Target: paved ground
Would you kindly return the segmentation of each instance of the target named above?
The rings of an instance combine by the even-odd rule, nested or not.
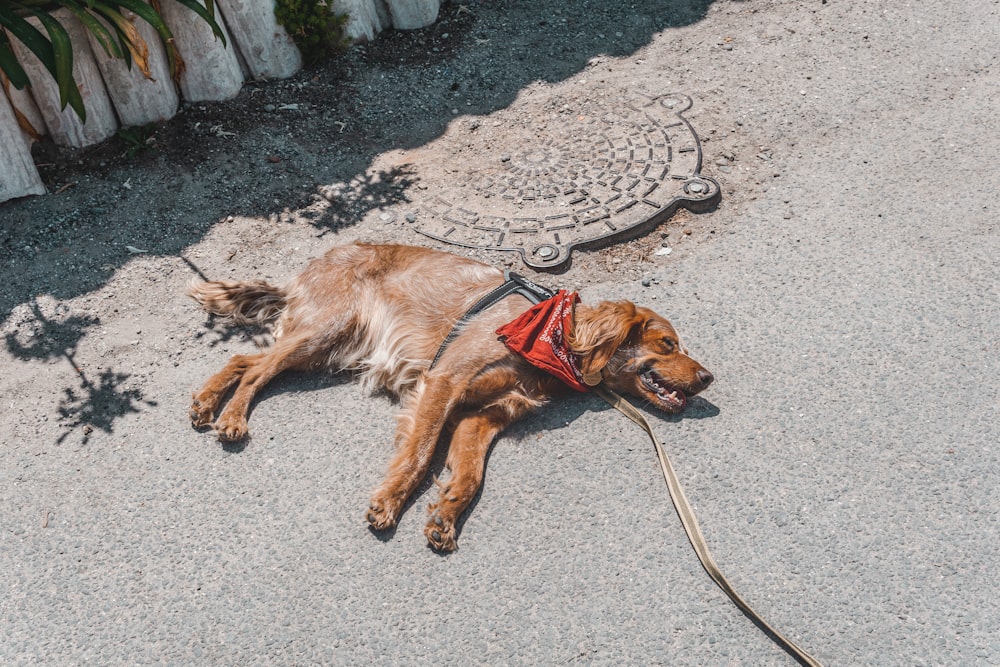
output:
[[[297,376],[273,384],[257,404],[251,422],[255,438],[244,448],[224,449],[185,422],[189,392],[230,354],[253,347],[244,334],[210,330],[181,293],[194,267],[213,276],[292,276],[309,256],[340,240],[394,238],[407,202],[373,204],[359,224],[318,235],[301,208],[282,216],[264,206],[226,218],[219,182],[180,174],[162,211],[162,234],[142,228],[155,253],[127,255],[128,228],[102,234],[102,225],[129,214],[124,168],[88,173],[84,164],[72,197],[0,204],[5,223],[0,438],[0,664],[431,664],[784,665],[793,663],[732,606],[701,571],[671,508],[652,452],[641,433],[592,398],[575,399],[519,425],[495,444],[483,492],[463,528],[459,552],[445,557],[426,549],[422,535],[426,486],[392,536],[375,536],[363,525],[362,512],[389,454],[394,406],[384,397],[366,398],[344,379]],[[645,240],[578,258],[571,269],[544,282],[583,286],[584,298],[631,298],[668,314],[718,382],[682,417],[656,420],[718,561],[737,587],[770,620],[828,665],[1000,665],[998,582],[998,302],[1000,109],[1000,2],[846,3],[813,1],[708,4],[681,25],[643,32],[629,48],[523,90],[482,115],[538,111],[539,100],[620,94],[624,89],[680,90],[696,100],[691,120],[707,141],[705,172],[721,181],[724,200],[713,213],[681,216]],[[409,150],[434,154],[461,143],[462,120]],[[354,174],[404,159],[388,151],[371,155]],[[219,175],[235,191],[247,187],[238,170]],[[38,256],[48,262],[46,276],[33,277]],[[621,21],[616,31],[638,30],[647,23]],[[471,3],[485,22],[491,9]],[[663,241],[674,251],[653,255]]]

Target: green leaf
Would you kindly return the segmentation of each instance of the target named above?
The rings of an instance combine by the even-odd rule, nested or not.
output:
[[[123,53],[114,33],[92,14],[72,0],[61,0],[62,6],[74,14],[74,15],[94,37],[108,55],[115,58],[123,58]]]
[[[81,95],[73,75],[73,47],[68,34],[63,26],[55,19],[46,13],[32,10],[32,14],[39,19],[45,28],[51,42],[55,63],[55,70],[54,75],[59,91],[61,108],[65,109],[67,105],[75,111],[82,121],[86,122],[86,114]]]
[[[15,57],[5,32],[0,29],[0,69],[7,77],[13,86],[20,90],[30,85],[30,80],[23,68]]]
[[[11,3],[9,6],[0,4],[0,25],[5,28],[36,56],[43,65],[56,78],[56,63],[52,44],[45,35],[21,16],[15,13],[8,7],[19,8],[16,4]]]

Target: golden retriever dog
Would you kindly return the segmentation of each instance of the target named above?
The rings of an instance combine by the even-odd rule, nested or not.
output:
[[[519,291],[467,317],[462,317],[485,295],[505,283],[505,272],[471,259],[429,249],[397,245],[353,244],[334,248],[310,262],[302,273],[283,288],[260,282],[202,282],[191,285],[190,294],[208,312],[238,324],[273,325],[274,344],[258,354],[236,355],[194,395],[190,416],[195,427],[212,427],[222,441],[236,441],[248,437],[247,416],[253,396],[282,371],[327,368],[357,372],[366,389],[385,389],[401,399],[395,450],[383,482],[373,493],[365,516],[373,530],[394,527],[408,498],[426,476],[436,445],[444,433],[451,439],[445,464],[450,472],[430,510],[424,534],[433,549],[450,552],[456,548],[456,523],[479,489],[490,444],[507,425],[558,396],[572,392],[572,377],[566,382],[530,363],[498,336],[498,330],[527,314],[535,301]],[[710,385],[714,376],[688,355],[670,322],[652,311],[624,301],[586,305],[566,299],[565,358],[576,378],[645,400],[670,414],[683,410],[687,398]],[[235,385],[232,395],[222,409],[224,399]]]

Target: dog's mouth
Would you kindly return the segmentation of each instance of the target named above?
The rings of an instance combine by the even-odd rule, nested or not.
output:
[[[685,407],[687,400],[686,396],[682,390],[672,387],[650,367],[643,367],[639,373],[639,377],[644,387],[655,396],[658,407],[669,413],[675,413],[681,411]]]

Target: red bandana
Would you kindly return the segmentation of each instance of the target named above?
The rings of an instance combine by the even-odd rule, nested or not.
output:
[[[533,365],[555,376],[577,391],[585,392],[590,389],[584,382],[576,357],[569,349],[566,338],[572,329],[573,307],[580,300],[577,293],[560,290],[555,296],[537,304],[506,325],[496,330],[500,339],[513,352],[521,356]]]

